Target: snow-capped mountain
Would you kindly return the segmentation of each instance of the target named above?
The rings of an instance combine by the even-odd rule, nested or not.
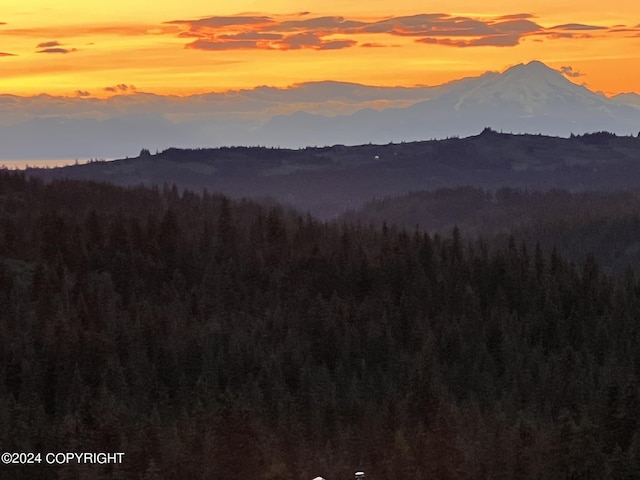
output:
[[[274,118],[259,131],[261,141],[277,139],[278,144],[298,146],[293,139],[317,145],[340,143],[351,144],[372,142],[381,143],[441,138],[454,135],[465,136],[476,134],[486,127],[513,133],[538,133],[561,136],[599,131],[607,131],[623,135],[637,134],[640,124],[640,109],[614,101],[570,81],[559,72],[538,61],[512,66],[501,74],[486,74],[471,81],[460,82],[438,96],[405,108],[394,108],[381,111],[363,110],[351,115],[331,117],[296,114]]]
[[[467,91],[457,92],[458,100],[454,108],[459,111],[468,108],[479,108],[502,107],[506,105],[516,105],[525,114],[547,114],[551,111],[569,106],[581,105],[606,108],[610,103],[606,98],[568,80],[559,72],[550,68],[538,61],[533,61],[527,64],[519,64],[508,69],[501,75],[489,78],[479,85]]]
[[[299,147],[344,144],[387,143],[475,135],[487,127],[500,131],[518,133],[540,133],[558,136],[603,131],[624,135],[637,135],[640,128],[640,96],[634,93],[622,95],[609,99],[569,80],[561,73],[537,61],[514,66],[501,73],[489,72],[477,77],[465,78],[434,87],[376,87],[340,82],[315,82],[295,85],[288,88],[258,87],[251,90],[195,95],[188,97],[166,97],[141,93],[104,100],[77,98],[0,96],[0,156],[10,159],[25,158],[110,158],[137,154],[143,147],[152,151],[175,147],[212,147],[229,145]]]

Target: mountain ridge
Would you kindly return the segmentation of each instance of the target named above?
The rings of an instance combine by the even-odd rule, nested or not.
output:
[[[632,94],[609,99],[569,80],[560,72],[535,61],[514,66],[501,73],[489,72],[477,77],[468,77],[435,87],[396,88],[364,86],[345,82],[310,82],[286,89],[260,87],[249,91],[236,91],[233,95],[213,94],[193,96],[184,99],[153,96],[139,94],[115,97],[102,104],[94,99],[64,101],[50,96],[30,103],[6,97],[0,104],[3,119],[0,125],[0,140],[5,158],[108,158],[123,157],[144,148],[154,151],[174,147],[217,147],[227,145],[260,145],[278,147],[302,148],[312,145],[387,143],[473,135],[487,126],[499,131],[564,136],[605,130],[623,135],[635,134],[640,124],[640,104]],[[148,114],[149,121],[138,121]],[[107,106],[103,112],[96,105]]]
[[[122,185],[176,185],[182,189],[214,191],[235,197],[270,197],[322,218],[329,218],[376,198],[422,190],[469,185],[485,188],[515,187],[539,189],[564,188],[570,190],[632,188],[640,181],[640,138],[600,132],[566,138],[538,135],[519,135],[499,133],[487,127],[482,132],[469,137],[427,141],[350,146],[312,147],[293,149],[258,147],[231,147],[192,149],[171,148],[153,155],[145,151],[135,158],[50,169],[29,169],[27,174],[51,180],[62,178],[106,181]]]
[[[289,115],[278,115],[267,122],[255,133],[263,139],[276,139],[278,144],[285,145],[288,138],[302,138],[301,142],[294,146],[302,147],[306,144],[365,143],[374,138],[380,143],[389,142],[414,141],[431,138],[444,138],[456,135],[469,137],[486,126],[497,130],[514,133],[540,133],[548,135],[568,137],[572,135],[604,130],[626,135],[635,133],[640,123],[640,109],[602,96],[570,81],[562,73],[536,61],[514,66],[499,74],[487,74],[453,86],[442,94],[404,108],[389,108],[381,111],[361,110],[352,114],[329,117],[321,115],[310,117],[297,112]]]

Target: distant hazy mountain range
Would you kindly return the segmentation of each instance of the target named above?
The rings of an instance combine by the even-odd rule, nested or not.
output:
[[[234,197],[269,197],[324,218],[337,215],[374,199],[416,191],[468,185],[485,188],[518,187],[541,190],[557,187],[572,190],[607,190],[619,188],[637,188],[640,183],[640,138],[602,133],[589,134],[565,138],[536,135],[501,134],[486,128],[481,134],[470,137],[418,142],[323,147],[299,149],[283,149],[259,147],[244,147],[205,149],[169,149],[156,155],[144,151],[139,157],[108,162],[100,162],[47,170],[30,170],[29,174],[49,179],[65,178],[107,181],[122,185],[163,185],[222,193]],[[474,95],[460,101],[476,102]]]
[[[259,87],[255,89],[179,97],[140,93],[113,97],[109,99],[83,98],[0,96],[0,156],[6,159],[67,158],[116,158],[134,154],[145,148],[155,151],[171,147],[262,146],[298,147],[341,144],[350,145],[423,140],[476,134],[486,126],[504,132],[540,133],[560,136],[606,130],[620,135],[637,134],[640,129],[640,96],[634,93],[619,95],[610,99],[571,82],[561,74],[538,61],[512,67],[500,74],[490,72],[478,77],[464,79],[434,87],[390,88],[335,82],[318,82],[301,84],[286,88]]]
[[[604,130],[625,135],[637,132],[640,127],[640,110],[622,101],[635,101],[635,96],[621,96],[614,101],[569,81],[560,73],[539,62],[532,62],[526,65],[517,65],[498,75],[490,74],[458,83],[455,88],[406,108],[386,109],[381,111],[363,110],[347,116],[330,117],[301,113],[272,118],[259,131],[277,143],[285,144],[287,138],[300,140],[303,145],[340,143],[393,142],[438,138],[457,135],[466,136],[475,134],[485,126],[501,131],[515,133],[539,133],[559,136]]]

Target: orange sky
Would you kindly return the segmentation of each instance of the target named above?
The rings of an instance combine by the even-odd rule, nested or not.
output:
[[[105,2],[30,0],[3,0],[0,10],[0,93],[27,95],[43,93],[71,96],[102,96],[138,91],[166,94],[185,94],[268,85],[283,86],[305,81],[336,80],[379,85],[432,85],[537,59],[557,69],[565,68],[577,83],[586,83],[591,89],[609,94],[640,90],[640,7],[632,0],[566,2],[543,0],[519,2],[497,1],[399,1],[353,0],[342,2],[312,0],[304,3],[276,0],[267,3],[254,0],[236,0],[220,7],[198,0],[171,2],[116,0]]]

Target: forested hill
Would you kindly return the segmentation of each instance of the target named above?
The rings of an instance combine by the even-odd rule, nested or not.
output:
[[[570,259],[581,262],[589,255],[594,255],[600,265],[608,272],[622,273],[627,267],[640,271],[640,190],[592,191],[573,192],[555,189],[544,192],[510,188],[501,188],[494,191],[471,187],[459,187],[430,191],[414,192],[398,197],[389,197],[370,201],[360,209],[348,212],[340,217],[343,221],[375,225],[380,227],[385,223],[410,230],[417,229],[432,233],[448,234],[456,227],[467,237],[483,236],[488,242],[492,239],[503,245],[510,234],[527,244],[531,250],[538,243],[549,251],[555,248]]]
[[[67,182],[43,183],[16,173],[0,172],[0,446],[7,452],[125,452],[123,465],[0,466],[2,478],[23,479],[248,479],[350,478],[358,468],[377,479],[482,479],[486,478],[557,479],[633,479],[640,470],[640,395],[637,379],[640,367],[640,281],[631,274],[609,279],[592,259],[575,267],[559,256],[512,243],[500,251],[464,239],[457,232],[445,237],[405,231],[320,223],[306,216],[213,195],[180,194],[176,189],[121,188],[93,183]]]
[[[480,135],[464,138],[381,145],[313,147],[298,150],[254,147],[236,147],[190,150],[172,148],[154,155],[144,149],[139,157],[108,162],[99,162],[48,170],[31,169],[28,174],[47,179],[62,178],[107,181],[122,185],[160,185],[167,184],[199,191],[205,189],[236,197],[270,197],[318,217],[329,218],[376,198],[422,190],[471,185],[484,188],[523,187],[535,189],[563,188],[571,190],[602,190],[637,187],[640,177],[640,137],[618,137],[605,131],[566,138],[531,135],[501,134],[486,128]]]

